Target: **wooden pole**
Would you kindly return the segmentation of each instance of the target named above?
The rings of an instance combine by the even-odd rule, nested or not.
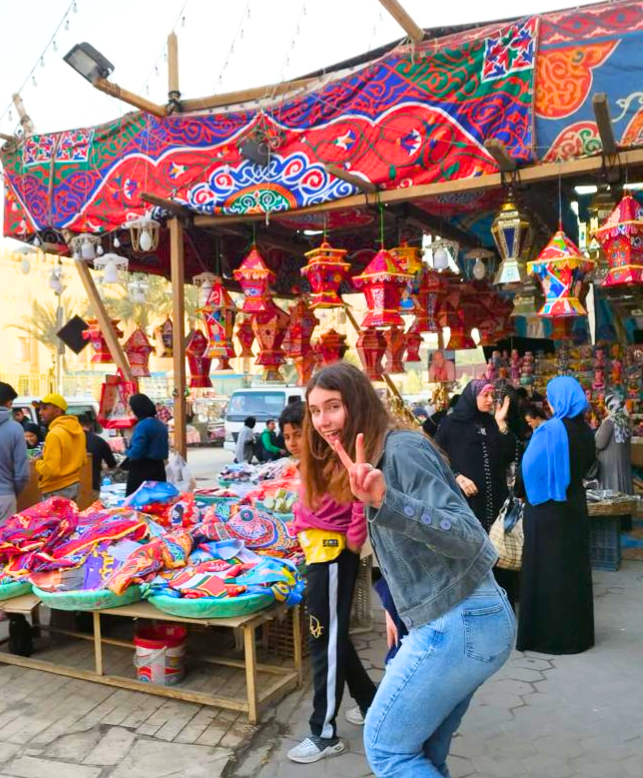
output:
[[[379,0],[380,3],[405,31],[411,40],[418,44],[424,37],[424,31],[417,25],[398,0]]]
[[[143,111],[164,119],[167,115],[166,108],[143,98],[127,90],[122,88],[118,85],[103,78],[97,78],[92,83],[95,88],[107,94],[131,105]]]
[[[135,382],[130,366],[113,327],[110,317],[99,295],[92,276],[86,263],[80,260],[74,262],[87,296],[95,314],[113,360],[126,381]]]
[[[20,123],[26,135],[32,135],[35,131],[33,123],[26,111],[21,96],[16,92],[12,97],[13,102],[20,118]]]
[[[168,98],[169,102],[168,111],[180,110],[179,72],[178,49],[178,37],[174,31],[168,37],[167,45],[168,65]]]
[[[512,172],[517,168],[516,160],[511,157],[508,151],[503,143],[495,138],[485,140],[484,145],[485,148],[495,160],[502,172]]]
[[[186,423],[186,399],[185,395],[186,383],[185,348],[184,257],[184,229],[182,223],[176,216],[168,221],[170,232],[170,244],[171,276],[173,303],[174,333],[173,361],[174,371],[174,387],[173,391],[174,405],[174,448],[183,458],[187,458]]]
[[[223,94],[185,100],[181,102],[182,107],[185,112],[190,112],[242,103],[274,97],[304,88],[321,79],[318,78],[306,78],[274,84],[261,86]]]

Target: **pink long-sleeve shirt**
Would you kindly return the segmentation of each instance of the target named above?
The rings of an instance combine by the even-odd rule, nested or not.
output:
[[[347,543],[354,547],[361,547],[365,542],[367,530],[363,504],[359,502],[344,504],[339,503],[327,495],[323,497],[319,507],[314,510],[307,508],[302,501],[300,491],[300,499],[294,508],[294,526],[297,533],[310,528],[346,533]]]

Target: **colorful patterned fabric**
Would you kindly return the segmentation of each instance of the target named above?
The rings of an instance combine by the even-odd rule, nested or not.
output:
[[[214,540],[235,539],[243,540],[247,548],[254,550],[261,549],[267,550],[272,554],[286,554],[299,550],[299,544],[291,524],[278,517],[248,506],[236,505],[231,508],[231,517],[225,524],[217,522],[211,523],[204,522],[201,526],[201,531]]]
[[[113,230],[148,208],[140,199],[143,191],[177,200],[199,214],[280,213],[337,199],[359,192],[355,186],[331,175],[325,165],[337,164],[387,189],[471,177],[495,171],[497,166],[483,146],[486,139],[495,138],[503,142],[517,160],[533,160],[533,117],[534,79],[539,19],[535,16],[512,24],[497,24],[413,46],[401,46],[366,65],[315,82],[295,98],[274,100],[270,106],[252,110],[224,108],[215,113],[175,115],[161,120],[147,114],[131,114],[99,127],[34,136],[15,150],[5,147],[1,155],[7,184],[4,234],[16,236],[50,227],[76,232]],[[241,141],[250,135],[268,139],[273,150],[267,167],[259,165],[241,156]]]
[[[11,517],[0,531],[0,562],[5,561],[17,555],[38,551],[47,554],[53,550],[59,541],[75,530],[78,522],[78,509],[73,501],[56,497],[37,504]]]

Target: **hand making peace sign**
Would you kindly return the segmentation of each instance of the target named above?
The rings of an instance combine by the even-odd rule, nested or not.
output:
[[[379,509],[384,499],[386,488],[383,473],[365,461],[364,448],[364,437],[361,432],[356,439],[356,461],[354,462],[345,450],[340,440],[335,441],[334,448],[348,472],[351,490],[356,499],[369,506]]]

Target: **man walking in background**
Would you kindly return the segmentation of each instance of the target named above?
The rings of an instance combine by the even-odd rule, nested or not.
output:
[[[0,528],[17,510],[17,497],[29,480],[29,471],[28,460],[23,428],[20,423],[13,420],[11,408],[14,401],[18,395],[11,385],[0,381]]]
[[[92,484],[93,498],[98,500],[101,483],[101,474],[103,463],[108,469],[112,470],[116,468],[116,461],[107,441],[95,433],[92,429],[91,419],[86,413],[78,417],[78,420],[85,433],[86,439],[86,452],[92,455]]]

